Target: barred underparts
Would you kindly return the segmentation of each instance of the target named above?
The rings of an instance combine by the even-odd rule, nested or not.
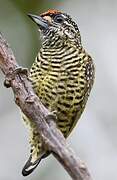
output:
[[[94,81],[94,67],[91,56],[86,52],[82,46],[81,41],[80,33],[77,24],[72,20],[70,16],[64,13],[54,10],[50,10],[45,13],[41,14],[41,16],[30,16],[37,24],[39,28],[42,38],[42,47],[35,60],[31,68],[30,73],[30,78],[34,89],[36,94],[38,95],[42,102],[50,111],[55,113],[57,118],[56,124],[63,134],[65,138],[69,135],[79,119],[84,109]],[[30,134],[31,154],[29,159],[24,167],[22,172],[24,176],[28,175],[33,171],[40,161],[42,159],[49,155],[48,151],[43,149],[43,146],[35,125],[34,123],[23,115],[23,118],[30,130]]]

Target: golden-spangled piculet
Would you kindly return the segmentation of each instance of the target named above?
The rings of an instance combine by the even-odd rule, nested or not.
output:
[[[94,79],[94,65],[91,57],[85,50],[82,45],[81,40],[79,29],[77,25],[70,16],[65,13],[55,10],[48,10],[48,11],[40,15],[41,16],[29,14],[29,16],[38,26],[40,32],[42,43],[42,47],[39,52],[31,68],[30,73],[30,78],[35,92],[39,97],[44,105],[52,112],[55,111],[57,119],[56,124],[63,134],[66,139],[75,126],[81,115],[84,109],[92,87]],[[23,116],[24,120],[28,126],[30,131],[30,138],[31,150],[29,159],[22,170],[22,174],[25,176],[29,174],[34,170],[41,160],[49,155],[49,152],[45,151],[40,138],[35,124],[24,115]]]

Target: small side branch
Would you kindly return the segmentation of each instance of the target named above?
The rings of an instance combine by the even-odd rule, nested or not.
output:
[[[44,107],[39,98],[40,97],[37,97],[32,88],[31,83],[28,79],[27,70],[19,67],[12,51],[4,37],[0,33],[0,68],[4,74],[5,76],[5,81],[4,83],[6,87],[11,87],[14,93],[15,101],[16,103],[27,117],[31,119],[32,119],[32,121],[36,123],[38,130],[39,133],[42,139],[45,149],[49,150],[63,166],[72,178],[74,180],[90,180],[92,179],[84,163],[78,158],[75,155],[71,149],[66,142],[66,141],[62,134],[56,127],[55,120],[55,116],[49,112],[49,110]]]

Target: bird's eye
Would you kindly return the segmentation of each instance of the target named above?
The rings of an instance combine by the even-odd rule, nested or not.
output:
[[[64,19],[61,15],[57,15],[54,17],[54,21],[57,23],[63,23]]]

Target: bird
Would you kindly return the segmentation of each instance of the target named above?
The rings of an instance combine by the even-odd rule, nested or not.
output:
[[[66,13],[65,13],[58,10],[50,9],[45,12],[39,15],[29,14],[28,15],[36,24],[40,33],[41,41],[42,45],[40,49],[30,70],[29,78],[31,81],[33,89],[36,94],[40,99],[44,106],[49,109],[50,112],[54,112],[57,118],[56,123],[57,127],[62,133],[66,139],[76,125],[82,114],[84,110],[89,96],[94,82],[95,74],[95,67],[93,61],[91,57],[84,48],[81,41],[81,37],[79,28],[76,22]],[[42,159],[46,158],[51,153],[43,148],[43,144],[37,129],[36,124],[29,119],[23,114],[22,116],[24,121],[28,127],[29,131],[29,142],[31,147],[29,159],[28,160],[23,168],[22,173],[24,177],[32,173]]]

